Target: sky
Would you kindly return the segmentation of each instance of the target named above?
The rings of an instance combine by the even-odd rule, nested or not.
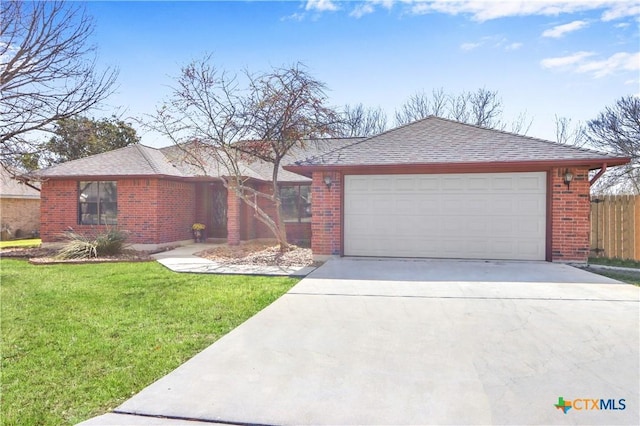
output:
[[[390,0],[352,1],[319,0],[297,1],[89,1],[86,6],[95,23],[94,42],[98,47],[98,67],[117,67],[119,71],[117,90],[94,116],[108,116],[114,113],[145,120],[171,96],[173,83],[185,64],[211,54],[214,65],[231,73],[268,71],[273,68],[303,63],[310,74],[326,84],[329,103],[336,107],[361,103],[370,107],[380,107],[387,112],[389,124],[393,124],[393,114],[412,94],[440,89],[449,95],[482,88],[498,92],[503,104],[503,118],[509,122],[524,112],[532,123],[527,135],[555,141],[555,117],[568,117],[574,124],[592,119],[622,96],[640,94],[640,1],[498,1]],[[169,141],[135,124],[144,144],[156,147],[170,145]]]

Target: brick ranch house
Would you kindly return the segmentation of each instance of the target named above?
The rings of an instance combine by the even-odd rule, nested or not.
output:
[[[589,254],[590,210],[589,187],[609,167],[625,164],[630,159],[434,117],[430,117],[368,138],[329,140],[291,154],[282,170],[280,181],[288,236],[294,242],[310,241],[315,258],[321,259],[333,256],[442,257],[448,258],[533,260],[585,262]],[[132,242],[144,246],[169,244],[189,239],[192,222],[206,223],[210,237],[226,238],[231,245],[243,240],[270,236],[266,228],[254,219],[251,209],[221,185],[214,173],[199,174],[181,164],[175,155],[175,147],[157,149],[136,145],[38,171],[42,181],[41,234],[44,242],[54,241],[68,227],[78,230],[93,228],[106,221],[131,232]],[[258,161],[246,165],[247,179],[258,187],[269,182],[268,167]],[[591,170],[600,170],[590,179]]]
[[[92,233],[108,227],[129,231],[129,241],[136,249],[153,249],[166,245],[184,244],[193,240],[192,225],[197,222],[206,225],[205,236],[210,239],[225,239],[231,244],[237,244],[242,240],[274,237],[268,228],[254,217],[253,209],[241,201],[233,191],[225,188],[220,178],[223,168],[196,146],[172,146],[158,149],[136,144],[116,150],[56,165],[33,173],[30,177],[41,182],[41,226],[40,233],[43,243],[59,242],[65,231],[72,229],[79,233]],[[309,246],[311,237],[311,209],[310,178],[281,169],[279,171],[279,183],[283,208],[283,215],[289,241],[295,244]],[[244,184],[265,192],[271,191],[272,165],[257,160],[243,164],[243,175],[247,180]],[[336,138],[308,142],[304,149],[295,149],[284,159],[286,163],[350,144],[363,138]],[[259,200],[260,206],[268,212],[270,207],[265,200]]]

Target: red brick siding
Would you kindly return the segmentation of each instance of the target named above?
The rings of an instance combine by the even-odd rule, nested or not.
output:
[[[294,244],[303,246],[307,246],[310,244],[312,235],[311,228],[311,222],[286,222],[285,225],[287,234],[287,238],[288,242]]]
[[[314,255],[341,255],[341,245],[342,231],[341,227],[342,207],[341,197],[342,185],[342,175],[337,172],[330,173],[314,172],[312,175],[312,184],[311,188],[312,196],[312,224],[311,226],[312,238],[311,244]],[[329,189],[324,182],[324,178],[328,174],[332,180],[332,184]]]
[[[52,242],[58,240],[61,233],[70,228],[76,229],[80,227],[77,223],[78,193],[78,185],[77,181],[71,180],[48,180],[41,183],[41,205],[40,209],[41,225],[40,234],[43,242]]]
[[[557,169],[551,170],[551,196],[552,248],[551,256],[553,261],[574,261],[583,262],[587,260],[590,250],[590,200],[589,196],[590,190],[588,172],[587,168],[574,168],[569,170],[575,175],[569,187],[564,183],[565,168]]]
[[[183,240],[191,238],[190,226],[195,220],[195,184],[161,179],[121,179],[117,181],[118,200],[118,229],[130,231],[129,242],[141,244],[155,244]],[[70,228],[82,233],[95,232],[105,227],[94,225],[79,225],[77,216],[78,198],[78,183],[74,180],[51,180],[43,182],[41,194],[41,235],[43,242],[56,241],[61,233]]]
[[[195,184],[195,222],[205,224],[206,226],[210,226],[210,221],[208,217],[207,219],[208,206],[211,202],[210,188],[210,184],[207,182],[200,182]]]
[[[158,227],[157,231],[159,242],[165,242],[178,241],[193,238],[191,227],[196,221],[195,194],[195,183],[164,180],[158,180],[158,209],[157,213]]]
[[[230,245],[239,245],[241,238],[241,200],[237,195],[234,190],[230,189],[229,188],[227,198],[227,243]]]

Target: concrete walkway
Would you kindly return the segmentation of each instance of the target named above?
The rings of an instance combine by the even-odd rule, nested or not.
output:
[[[640,424],[640,378],[640,288],[564,265],[536,262],[501,262],[424,260],[338,259],[328,261],[278,300],[165,377],[140,392],[113,412],[88,421],[84,425],[129,424],[187,425],[214,422],[237,424],[318,424]],[[598,399],[615,401],[616,410],[587,410],[581,402],[566,413],[554,407],[560,397],[567,401]]]
[[[307,275],[315,269],[315,267],[285,267],[258,265],[222,265],[211,260],[196,256],[195,253],[221,246],[221,244],[202,244],[194,243],[163,252],[151,255],[161,264],[175,272],[191,273],[220,274],[260,275],[269,276],[280,276],[303,277]]]

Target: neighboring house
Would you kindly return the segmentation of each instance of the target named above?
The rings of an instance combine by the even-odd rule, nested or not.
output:
[[[314,256],[320,259],[335,255],[358,256],[426,257],[567,261],[585,261],[589,253],[589,186],[589,171],[627,163],[629,159],[434,117],[430,117],[369,138],[323,140],[312,143],[304,150],[293,150],[279,176],[288,236],[293,243],[310,241]],[[220,168],[213,162],[198,168],[186,161],[180,147],[157,149],[136,145],[59,165],[36,173],[42,181],[42,242],[54,242],[65,229],[88,230],[108,224],[131,231],[131,241],[143,248],[189,240],[194,221],[206,224],[209,238],[226,238],[231,245],[252,238],[272,237],[266,227],[253,218],[253,211],[220,183]],[[243,165],[248,184],[266,188],[271,178],[270,165],[257,161]]]
[[[233,191],[227,191],[220,178],[226,171],[195,144],[157,149],[138,144],[134,144],[120,149],[68,162],[35,172],[31,175],[42,182],[41,236],[43,243],[57,242],[66,230],[72,229],[81,233],[108,227],[116,227],[130,232],[129,240],[136,248],[147,249],[184,242],[193,238],[191,228],[194,223],[205,223],[207,238],[227,239],[232,245],[244,240],[273,237],[267,227],[255,218],[253,209],[241,202]],[[284,218],[289,242],[309,246],[311,237],[310,179],[281,169],[279,179]],[[243,174],[247,179],[246,184],[264,192],[271,189],[272,165],[260,161],[244,162]],[[311,140],[304,150],[294,149],[284,161],[288,163],[352,143],[362,138]],[[261,206],[268,210],[268,205],[260,199]]]
[[[7,171],[0,167],[0,215],[1,239],[4,240],[34,236],[38,234],[40,227],[40,192],[37,190],[13,178]]]

